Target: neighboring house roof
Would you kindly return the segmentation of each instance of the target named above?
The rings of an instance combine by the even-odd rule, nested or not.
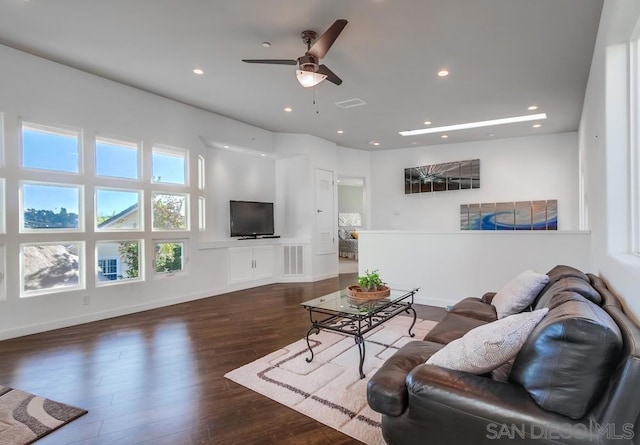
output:
[[[122,219],[138,211],[138,204],[136,203],[113,216],[99,224],[97,228],[107,228],[115,224]]]

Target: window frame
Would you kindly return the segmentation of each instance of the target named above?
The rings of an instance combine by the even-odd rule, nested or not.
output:
[[[120,239],[116,240],[112,239],[106,240],[95,240],[95,287],[99,288],[107,286],[122,285],[129,283],[136,283],[145,281],[145,246],[144,239]],[[126,278],[102,281],[98,280],[98,261],[101,259],[114,257],[113,255],[99,256],[99,246],[103,244],[109,244],[130,243],[135,242],[139,243],[138,250],[138,277],[132,278]],[[122,256],[117,254],[118,262],[118,276],[121,276],[122,270]]]
[[[94,189],[94,214],[93,216],[94,230],[101,233],[114,232],[144,232],[145,227],[144,218],[144,191],[137,189],[129,189],[110,187],[96,186]],[[138,195],[138,220],[139,226],[137,229],[133,228],[100,228],[97,222],[98,216],[98,190],[135,193]]]
[[[151,175],[151,184],[159,184],[171,186],[178,186],[189,187],[190,183],[189,178],[189,151],[183,148],[173,147],[153,143],[151,151],[151,167],[150,165]],[[181,157],[183,160],[183,168],[184,182],[182,183],[164,181],[154,179],[156,178],[154,168],[154,156],[156,153],[168,156]]]
[[[100,179],[112,179],[122,181],[131,181],[140,182],[142,177],[142,170],[141,166],[142,162],[142,142],[130,139],[96,135],[94,139],[94,164],[93,177]],[[136,150],[136,178],[131,178],[120,176],[114,176],[98,174],[98,158],[97,154],[99,142],[109,145],[119,146],[126,149],[128,147]]]
[[[65,233],[85,233],[84,220],[84,184],[73,184],[49,181],[36,181],[23,179],[19,181],[19,224],[18,233],[23,234],[42,234]],[[78,228],[73,228],[31,229],[25,227],[24,214],[25,210],[24,203],[24,185],[32,185],[65,188],[76,188],[78,191]]]
[[[187,267],[187,259],[186,254],[188,243],[188,239],[181,238],[179,239],[152,239],[153,247],[153,253],[152,264],[154,276],[159,277],[169,277],[174,276],[177,274],[185,274]],[[169,243],[173,244],[178,243],[182,244],[182,260],[181,262],[182,268],[179,270],[163,272],[156,271],[156,245],[161,244],[169,244]]]
[[[19,269],[20,273],[19,292],[19,299],[28,298],[46,295],[56,294],[65,292],[82,291],[86,289],[86,240],[52,241],[48,241],[38,241],[24,242],[19,244]],[[51,287],[42,289],[27,291],[25,289],[24,248],[30,246],[46,246],[49,245],[78,245],[78,284],[74,286]]]
[[[78,176],[83,174],[84,157],[83,142],[83,132],[82,128],[78,128],[66,125],[37,122],[26,119],[21,119],[19,133],[19,158],[18,162],[19,168],[25,171],[40,172]],[[34,167],[28,167],[24,165],[24,157],[25,153],[24,146],[24,132],[25,126],[35,131],[45,133],[55,134],[61,136],[74,136],[77,142],[76,146],[77,152],[77,171],[74,172],[54,169],[50,169]]]
[[[190,231],[190,194],[186,193],[169,191],[151,191],[151,232],[186,232]],[[184,206],[185,228],[155,228],[154,210],[155,198],[158,195],[167,195],[178,196],[184,198],[185,208]]]

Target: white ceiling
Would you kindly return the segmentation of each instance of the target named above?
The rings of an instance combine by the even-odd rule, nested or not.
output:
[[[312,134],[350,148],[377,150],[577,130],[603,0],[169,0],[0,0],[0,43],[272,131]],[[306,51],[299,34],[308,28],[320,34],[338,18],[350,21],[322,62],[344,80],[340,87],[326,81],[312,89],[303,89],[295,79],[295,66],[246,64],[240,60],[260,58],[296,59]],[[397,131],[424,127],[425,119],[438,126],[538,113],[546,111],[548,118],[540,129],[524,123],[451,132],[446,142],[438,134],[403,137]],[[366,101],[366,106],[341,109],[334,103],[356,98]],[[444,66],[452,73],[445,79],[435,73]],[[206,73],[197,77],[191,69],[201,67]],[[530,104],[540,105],[538,111],[527,111]],[[263,40],[272,43],[270,48],[261,47]],[[378,148],[368,141],[380,141]],[[282,110],[289,105],[291,114]]]

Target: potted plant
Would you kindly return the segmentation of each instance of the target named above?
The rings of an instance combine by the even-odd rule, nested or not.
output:
[[[366,269],[364,275],[358,277],[358,285],[362,291],[369,292],[380,290],[384,284],[379,275],[378,269],[370,271]]]

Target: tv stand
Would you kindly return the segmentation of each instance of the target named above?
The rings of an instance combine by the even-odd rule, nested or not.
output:
[[[254,240],[259,238],[256,236],[242,236],[244,237],[239,237],[238,240]]]
[[[280,238],[280,235],[265,235],[260,237],[262,239],[273,239]]]

